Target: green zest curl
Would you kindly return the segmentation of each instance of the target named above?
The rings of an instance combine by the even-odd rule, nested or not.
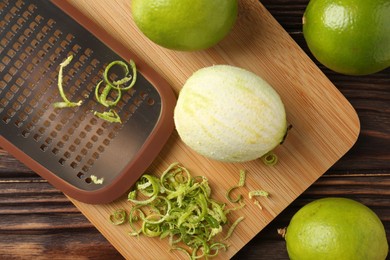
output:
[[[119,225],[123,224],[126,220],[126,214],[125,210],[121,209],[118,210],[117,210],[111,215],[110,216],[110,222],[114,225]]]
[[[243,198],[241,194],[235,199],[234,200],[231,196],[232,191],[240,187],[243,187],[245,184],[246,175],[246,171],[244,170],[240,170],[240,177],[238,185],[236,186],[231,187],[226,193],[226,196],[229,201],[233,203],[235,203],[240,202]]]
[[[75,107],[80,106],[82,103],[82,101],[74,102],[69,101],[64,92],[63,85],[63,69],[68,65],[69,65],[73,58],[73,55],[70,55],[61,63],[60,64],[58,80],[58,87],[60,95],[63,100],[62,102],[57,102],[53,104],[55,108]]]
[[[264,164],[268,166],[272,166],[276,164],[278,160],[278,158],[273,152],[269,152],[267,153],[261,157],[262,160]]]
[[[136,66],[133,60],[130,60],[130,65],[132,69],[132,75],[127,75],[130,73],[130,69],[126,63],[122,61],[114,61],[108,64],[105,69],[103,75],[103,80],[99,82],[96,86],[95,91],[95,97],[98,102],[105,107],[110,108],[110,110],[105,112],[99,112],[95,111],[94,115],[106,121],[111,122],[122,123],[120,117],[115,110],[110,107],[115,107],[121,99],[122,95],[122,91],[126,91],[133,87],[136,81],[137,77],[137,73]],[[109,78],[109,73],[110,69],[115,66],[120,66],[124,71],[125,76],[118,80],[112,82]],[[109,95],[112,91],[117,91],[116,100],[108,100]],[[103,82],[105,85],[102,91],[99,91]]]

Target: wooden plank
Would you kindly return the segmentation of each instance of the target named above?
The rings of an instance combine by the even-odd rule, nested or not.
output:
[[[339,159],[355,142],[359,132],[359,121],[353,108],[344,97],[258,1],[252,0],[240,1],[239,15],[238,20],[231,34],[215,47],[208,50],[190,53],[167,50],[152,43],[139,32],[131,18],[129,1],[121,0],[110,1],[100,0],[91,5],[89,1],[83,0],[69,1],[131,49],[168,80],[177,94],[185,80],[197,69],[215,64],[230,64],[250,70],[267,80],[280,94],[286,106],[288,120],[293,126],[285,144],[275,150],[281,161],[276,167],[267,167],[258,161],[241,164],[227,164],[211,161],[196,154],[187,148],[174,133],[161,153],[150,168],[149,172],[161,172],[172,162],[179,161],[197,175],[204,175],[208,177],[213,188],[213,196],[219,200],[224,200],[225,191],[237,182],[239,169],[246,168],[249,173],[247,184],[242,191],[245,195],[249,190],[261,188],[268,190],[272,198],[260,201],[264,208],[261,212],[258,207],[247,201],[248,206],[238,213],[233,213],[233,218],[242,215],[246,216],[245,224],[240,226],[229,242],[231,246],[227,252],[220,255],[220,259],[230,258],[260,231]],[[112,227],[107,220],[109,214],[115,209],[129,206],[124,197],[115,202],[107,205],[89,205],[71,200],[113,245],[127,258],[144,259],[168,259],[183,257],[179,252],[170,253],[167,241],[145,238],[136,239],[127,237],[128,227]]]

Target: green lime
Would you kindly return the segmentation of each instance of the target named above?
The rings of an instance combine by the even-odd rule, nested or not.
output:
[[[135,23],[145,36],[154,42],[166,48],[178,50],[189,51],[205,49],[213,46],[223,39],[229,33],[235,22],[238,10],[238,0],[173,0],[132,0],[132,13]]]
[[[354,200],[343,198],[325,198],[311,202],[300,209],[293,217],[287,228],[285,236],[288,254],[292,260],[297,259],[303,260],[307,259],[314,260],[321,260],[325,259],[334,260],[385,260],[388,253],[388,244],[384,227],[377,215],[370,209],[364,205]]]
[[[308,46],[315,58],[321,63],[330,69],[343,74],[352,75],[365,75],[375,73],[384,69],[390,66],[390,0],[311,0],[309,3],[303,16],[303,33]]]

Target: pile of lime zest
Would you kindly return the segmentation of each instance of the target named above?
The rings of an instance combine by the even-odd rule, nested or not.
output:
[[[155,176],[147,174],[142,175],[128,195],[128,199],[133,205],[128,214],[128,220],[131,230],[128,235],[137,237],[141,235],[149,237],[158,237],[161,239],[167,238],[172,250],[177,250],[182,252],[190,259],[206,258],[216,256],[220,250],[227,250],[228,246],[224,241],[231,237],[235,228],[245,218],[241,217],[233,223],[224,238],[218,239],[223,233],[223,227],[229,222],[227,216],[231,211],[241,209],[244,205],[234,208],[227,209],[225,203],[219,202],[211,198],[211,190],[207,178],[203,176],[197,176],[193,177],[187,169],[178,163],[173,163],[163,172],[159,178]],[[111,223],[114,216],[110,217]]]
[[[65,94],[63,87],[63,69],[68,65],[69,65],[73,58],[73,55],[70,55],[62,62],[60,64],[58,79],[58,88],[60,95],[63,100],[62,102],[56,102],[52,105],[56,108],[74,107],[81,106],[82,102],[81,100],[77,102],[73,102],[68,99]]]

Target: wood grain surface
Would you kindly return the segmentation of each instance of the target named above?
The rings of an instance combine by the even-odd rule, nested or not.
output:
[[[324,196],[342,196],[356,199],[371,207],[382,218],[389,238],[390,220],[389,189],[390,185],[389,148],[390,121],[389,116],[389,101],[390,71],[388,70],[367,77],[350,77],[337,74],[330,71],[318,64],[320,68],[348,99],[356,110],[361,121],[361,131],[357,142],[351,150],[336,163],[318,180],[312,185],[243,248],[233,258],[264,259],[287,259],[284,242],[276,233],[276,229],[286,225],[294,212],[300,207],[310,201]],[[49,184],[26,168],[1,149],[0,166],[0,255],[7,259],[53,258],[62,259],[70,258],[75,259],[121,259],[122,257],[68,199]],[[261,1],[264,5],[289,33],[296,42],[309,54],[302,37],[300,19],[307,1]],[[182,82],[186,75],[179,73],[178,78],[167,77],[173,82]],[[170,142],[176,142],[177,137],[173,136]],[[249,19],[248,27],[250,31],[250,22],[255,23]],[[161,69],[160,73],[166,73]]]
[[[246,183],[241,192],[248,195],[249,190],[264,189],[271,194],[270,199],[260,200],[263,211],[249,200],[245,200],[246,206],[242,209],[231,214],[228,225],[241,216],[245,217],[243,224],[237,227],[234,235],[228,240],[229,250],[220,253],[216,259],[230,258],[247,243],[342,156],[349,150],[356,140],[359,132],[359,121],[354,110],[342,95],[314,64],[261,4],[256,0],[248,0],[240,1],[238,19],[231,33],[216,46],[208,50],[190,53],[167,50],[151,42],[143,36],[135,25],[129,12],[130,6],[129,1],[95,1],[93,8],[89,1],[69,1],[99,25],[113,35],[167,79],[174,90],[178,95],[184,82],[195,70],[216,64],[229,64],[247,69],[263,77],[279,92],[286,108],[288,121],[293,127],[283,145],[274,150],[279,156],[279,163],[273,167],[266,167],[260,160],[239,164],[218,163],[198,155],[191,150],[173,133],[170,139],[149,169],[147,173],[161,174],[172,162],[179,162],[186,167],[195,175],[202,175],[208,177],[212,190],[213,198],[219,201],[226,201],[224,192],[237,183],[239,170],[245,168],[248,172]],[[102,205],[91,205],[72,200],[77,207],[118,250],[127,259],[163,259],[184,258],[183,252],[171,251],[168,242],[144,237],[128,238],[129,226],[114,227],[108,223],[107,218],[115,209],[130,208],[125,196],[113,203]],[[248,31],[248,24],[252,25],[252,31]],[[236,207],[228,202],[227,207]],[[115,15],[118,19],[112,20]]]

